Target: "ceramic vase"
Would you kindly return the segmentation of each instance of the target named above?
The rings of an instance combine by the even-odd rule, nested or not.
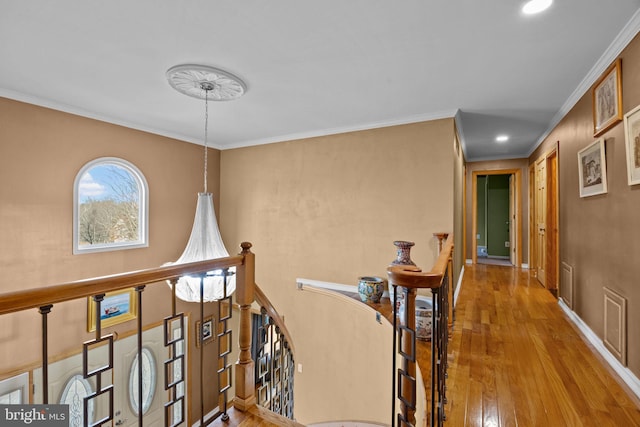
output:
[[[358,292],[360,297],[363,302],[370,303],[379,303],[382,296],[384,292],[384,289],[386,282],[385,280],[379,277],[364,276],[359,278],[358,288]]]
[[[416,265],[411,259],[410,252],[411,248],[416,244],[410,241],[394,241],[393,243],[396,247],[396,259],[391,262],[391,265]],[[393,303],[395,297],[396,305],[396,310],[397,316],[400,321],[400,324],[404,325],[404,311],[405,307],[404,294],[404,288],[400,286],[397,286],[398,293],[395,295],[391,286],[389,288],[390,299]]]
[[[414,242],[406,241],[394,241],[393,243],[397,249],[397,258],[393,261],[392,261],[391,265],[415,265],[415,263],[411,260],[410,253],[411,248],[416,244]]]
[[[416,338],[423,341],[429,341],[431,338],[432,312],[432,302],[426,297],[417,297],[415,310],[416,316]]]

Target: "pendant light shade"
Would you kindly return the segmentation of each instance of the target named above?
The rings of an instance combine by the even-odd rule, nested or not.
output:
[[[198,193],[196,212],[193,226],[189,240],[184,251],[177,261],[165,265],[179,264],[228,257],[229,254],[224,245],[217,224],[213,203],[212,193]],[[221,300],[235,291],[235,268],[230,268],[226,278],[222,270],[211,271],[203,278],[203,290],[202,301],[207,302]],[[178,279],[176,287],[176,296],[182,300],[192,302],[199,302],[201,298],[201,277],[183,276]]]
[[[212,194],[207,191],[207,163],[208,104],[209,100],[218,101],[226,101],[235,99],[243,95],[246,90],[245,84],[234,75],[216,68],[199,65],[179,65],[167,70],[167,79],[173,88],[186,95],[205,100],[204,145],[204,191],[198,195],[195,218],[189,241],[177,262],[164,264],[171,265],[223,258],[229,256],[221,237],[215,215]],[[220,300],[232,294],[235,290],[235,266],[225,271],[221,270],[210,271],[203,277],[181,276],[176,285],[176,295],[179,299],[190,302],[207,302]]]

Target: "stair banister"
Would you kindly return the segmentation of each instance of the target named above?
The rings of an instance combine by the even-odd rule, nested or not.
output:
[[[441,425],[445,419],[444,408],[446,401],[446,391],[447,347],[449,326],[450,288],[453,247],[453,235],[450,234],[431,271],[423,272],[419,267],[412,265],[393,265],[387,268],[389,283],[396,291],[400,286],[404,294],[405,308],[402,327],[394,328],[394,353],[396,342],[396,333],[400,331],[400,354],[402,358],[402,364],[397,373],[397,390],[400,401],[400,411],[397,415],[398,426],[415,426],[415,398],[416,356],[415,305],[417,289],[428,288],[432,291],[431,370],[431,391],[430,426]],[[395,426],[396,416],[394,412],[391,426]],[[394,318],[396,305],[394,301]]]
[[[251,244],[247,242],[242,244],[242,254],[244,258],[243,267],[237,270],[236,281],[237,285],[236,290],[236,301],[240,308],[239,357],[235,371],[236,383],[235,390],[236,394],[233,401],[235,407],[244,412],[256,404],[255,387],[255,379],[254,362],[251,356],[251,338],[252,334],[251,307],[255,297],[255,256],[250,250]]]

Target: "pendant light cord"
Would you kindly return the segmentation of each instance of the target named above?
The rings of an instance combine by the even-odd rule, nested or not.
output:
[[[208,98],[209,90],[205,90],[205,119],[204,142],[204,193],[207,193],[207,179],[208,157],[208,148],[207,144],[208,130]]]

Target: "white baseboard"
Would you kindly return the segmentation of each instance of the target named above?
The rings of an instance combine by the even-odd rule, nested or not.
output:
[[[465,271],[464,266],[462,266],[460,272],[459,278],[457,282],[454,294],[453,303],[453,307],[455,308],[460,291],[464,274]]]
[[[623,365],[607,350],[602,341],[588,326],[584,321],[561,300],[559,300],[558,303],[560,307],[570,319],[583,334],[588,341],[593,345],[598,352],[618,375],[623,381],[633,392],[636,396],[640,398],[640,380],[628,368]]]
[[[521,268],[524,269],[529,269],[529,265],[527,263],[523,263],[522,265],[521,263]]]
[[[473,262],[473,260],[471,259],[466,259],[466,264],[472,264]]]

